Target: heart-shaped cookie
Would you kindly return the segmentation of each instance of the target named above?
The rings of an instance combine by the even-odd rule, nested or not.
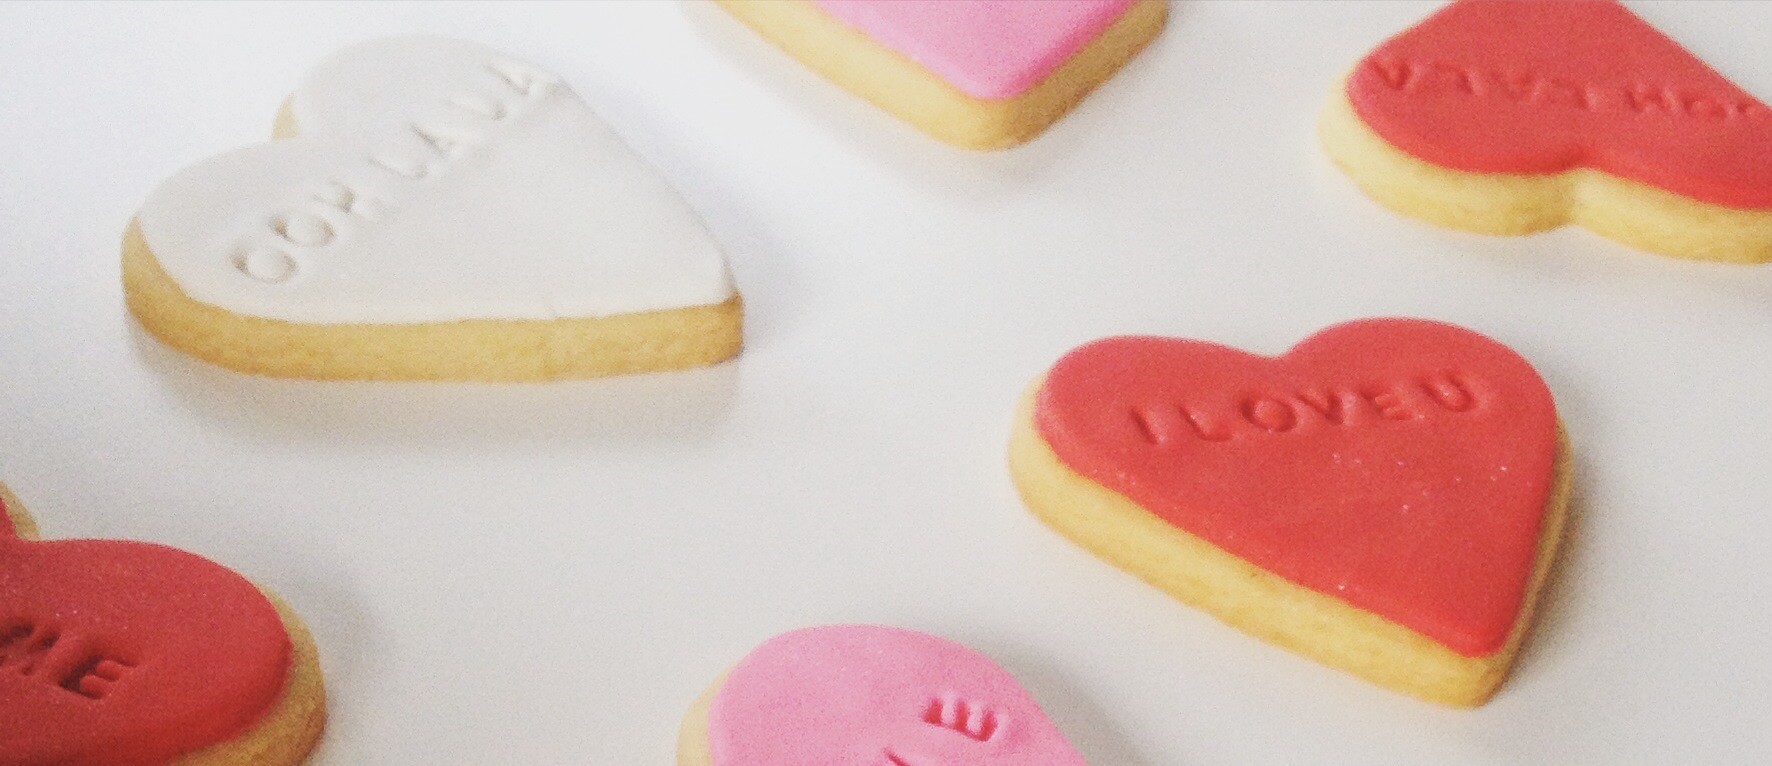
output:
[[[799,630],[773,638],[747,656],[692,707],[684,722],[678,766],[997,766],[1085,766],[1080,757],[1016,680],[984,655],[950,641],[902,629],[873,626],[829,626]]]
[[[301,763],[318,738],[324,722],[324,696],[314,647],[296,616],[231,571],[199,557],[163,546],[123,541],[87,540],[37,542],[19,535],[32,529],[14,497],[0,491],[0,631],[0,764],[14,766],[130,766],[255,764],[261,766]]]
[[[992,149],[1005,147],[1031,139],[1114,73],[1160,31],[1167,17],[1167,3],[1160,0],[799,0],[768,3],[720,0],[723,7],[797,58],[831,80],[942,141],[967,148]]]
[[[684,201],[562,82],[540,69],[470,43],[438,38],[410,37],[374,41],[343,50],[316,67],[291,96],[277,126],[280,140],[214,157],[182,170],[150,194],[126,240],[124,278],[130,305],[147,329],[174,346],[228,367],[277,375],[328,378],[552,379],[707,364],[737,353],[742,312],[722,254]]]
[[[1475,333],[1431,321],[1387,319],[1353,322],[1325,330],[1272,359],[1198,341],[1145,337],[1110,338],[1080,347],[1059,360],[1025,402],[1011,449],[1013,474],[1032,510],[1085,547],[1242,629],[1390,687],[1452,705],[1485,701],[1506,673],[1555,547],[1566,497],[1568,464],[1551,395],[1535,371],[1513,351]]]
[[[1391,208],[1444,225],[1489,233],[1520,234],[1576,222],[1620,242],[1675,256],[1745,262],[1772,261],[1772,110],[1616,2],[1491,2],[1460,0],[1376,48],[1355,66],[1326,108],[1319,130],[1330,154],[1370,195]]]

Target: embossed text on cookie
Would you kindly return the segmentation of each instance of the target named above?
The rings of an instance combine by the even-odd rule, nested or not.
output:
[[[1592,112],[1626,112],[1643,115],[1661,115],[1722,124],[1740,120],[1772,123],[1772,110],[1749,98],[1695,91],[1670,85],[1643,82],[1605,83],[1582,82],[1529,72],[1504,71],[1432,61],[1374,58],[1364,61],[1361,68],[1389,89],[1411,95],[1504,99],[1537,106],[1574,108]]]
[[[1189,441],[1226,442],[1237,438],[1309,431],[1315,426],[1356,427],[1388,421],[1422,420],[1477,411],[1485,405],[1485,386],[1471,377],[1453,372],[1438,372],[1409,380],[1363,385],[1336,385],[1249,394],[1240,398],[1231,406],[1169,401],[1136,404],[1129,409],[1129,421],[1143,441],[1159,447]]]
[[[9,674],[53,685],[69,692],[94,700],[103,699],[116,683],[120,682],[135,665],[90,648],[89,643],[63,634],[60,630],[45,624],[17,621],[9,623],[0,623],[0,676]]]

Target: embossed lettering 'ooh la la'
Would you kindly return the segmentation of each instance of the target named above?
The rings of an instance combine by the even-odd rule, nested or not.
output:
[[[1463,374],[1441,372],[1409,381],[1370,386],[1334,386],[1250,395],[1237,400],[1234,406],[1209,407],[1193,403],[1147,403],[1133,406],[1129,415],[1143,440],[1158,447],[1196,441],[1225,442],[1248,437],[1311,432],[1316,427],[1362,427],[1389,421],[1409,421],[1473,412],[1483,407],[1485,386]]]
[[[497,96],[466,92],[448,98],[444,106],[484,127],[476,129],[454,122],[414,123],[409,127],[419,149],[396,147],[365,158],[365,163],[378,172],[418,183],[441,176],[465,150],[486,140],[488,130],[517,116],[524,105],[545,96],[553,83],[542,75],[502,63],[489,63],[486,68],[506,90]],[[233,264],[240,272],[269,285],[285,282],[299,272],[299,261],[289,253],[291,249],[324,248],[339,235],[337,223],[371,223],[394,211],[393,201],[371,195],[358,185],[332,180],[313,187],[302,208],[273,216],[266,227],[249,231],[246,242],[235,251]]]
[[[1371,57],[1364,63],[1388,88],[1412,95],[1445,95],[1499,99],[1545,107],[1563,107],[1595,112],[1620,112],[1688,118],[1698,122],[1722,124],[1740,120],[1772,123],[1772,110],[1750,99],[1739,99],[1653,83],[1600,83],[1580,82],[1526,72],[1509,72],[1440,62]]]

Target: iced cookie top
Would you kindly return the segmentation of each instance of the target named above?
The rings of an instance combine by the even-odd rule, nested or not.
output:
[[[1149,337],[1109,338],[1070,351],[1053,366],[1037,395],[1034,419],[1041,436],[1070,469],[1128,498],[1165,521],[1283,578],[1396,622],[1467,656],[1487,656],[1503,646],[1516,621],[1536,558],[1542,522],[1553,493],[1559,424],[1550,393],[1531,366],[1509,349],[1476,333],[1431,321],[1388,319],[1353,322],[1326,329],[1275,358],[1198,341]]]
[[[830,626],[799,630],[771,639],[742,660],[723,681],[708,711],[708,744],[713,766],[829,766],[843,763],[874,766],[995,766],[1086,766],[1019,683],[988,658],[959,644],[908,630],[870,626]]]
[[[178,756],[233,738],[261,719],[283,692],[292,647],[275,608],[253,585],[236,574],[200,557],[154,544],[103,540],[27,541],[13,536],[13,523],[0,512],[0,761],[67,766],[159,766]]]
[[[472,44],[442,38],[408,37],[370,41],[338,52],[311,71],[288,101],[288,122],[298,136],[213,157],[181,171],[153,192],[138,216],[143,238],[167,273],[191,298],[242,314],[308,323],[409,323],[480,319],[537,320],[585,317],[716,304],[735,293],[721,251],[677,193],[621,141],[567,86],[545,71]]]
[[[1460,0],[1378,47],[1355,67],[1345,89],[1357,115],[1385,141],[1407,153],[1440,166],[1478,173],[1547,174],[1588,167],[1708,203],[1744,209],[1772,209],[1772,110],[1616,2],[1484,2]]]
[[[813,0],[818,6],[885,47],[906,56],[969,96],[989,101],[1014,98],[1033,87],[1106,30],[1133,5],[1133,0],[924,0]]]

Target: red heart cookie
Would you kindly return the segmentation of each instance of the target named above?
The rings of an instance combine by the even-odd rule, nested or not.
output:
[[[1347,83],[1348,97],[1363,120],[1390,143],[1434,164],[1473,172],[1540,174],[1587,166],[1707,202],[1738,208],[1772,209],[1772,110],[1619,4],[1611,2],[1458,2],[1377,48],[1357,66]]]
[[[1522,233],[1575,220],[1616,239],[1668,254],[1734,260],[1772,259],[1772,110],[1616,2],[1487,2],[1460,0],[1378,47],[1356,65],[1345,83],[1345,100],[1336,100],[1325,115],[1324,140],[1332,155],[1373,195],[1394,208],[1447,225],[1497,233]],[[1552,176],[1578,170],[1597,171],[1614,185],[1582,195],[1573,188],[1585,182],[1499,188],[1502,179],[1482,175]],[[1395,159],[1371,148],[1362,130],[1403,156]],[[1481,176],[1463,179],[1435,174],[1434,169]],[[1349,107],[1358,124],[1340,123]],[[1426,167],[1408,167],[1405,158],[1421,161]]]
[[[291,667],[292,643],[277,609],[258,589],[237,574],[205,559],[163,546],[135,542],[92,540],[37,542],[14,536],[14,525],[0,513],[0,765],[117,766],[164,764],[242,735],[271,713],[284,693]]]
[[[1089,499],[1031,472],[1045,455],[1066,475],[1136,505],[1137,513],[1289,584],[1394,625],[1449,651],[1446,658],[1493,658],[1510,648],[1547,551],[1547,514],[1561,514],[1559,423],[1550,393],[1535,371],[1514,352],[1486,338],[1449,325],[1413,320],[1366,320],[1329,328],[1273,359],[1199,341],[1144,337],[1106,338],[1071,351],[1053,367],[1034,398],[1028,429],[1047,452],[1016,448],[1017,477],[1035,510],[1092,548],[1151,544],[1149,528],[1128,542],[1086,526],[1124,520],[1081,509]],[[1164,566],[1187,567],[1193,549],[1148,550],[1129,563],[1121,550],[1105,554],[1154,580],[1165,580]],[[1279,635],[1258,610],[1226,619],[1340,665],[1307,645],[1310,636]],[[1216,597],[1187,592],[1184,600],[1210,602]]]

